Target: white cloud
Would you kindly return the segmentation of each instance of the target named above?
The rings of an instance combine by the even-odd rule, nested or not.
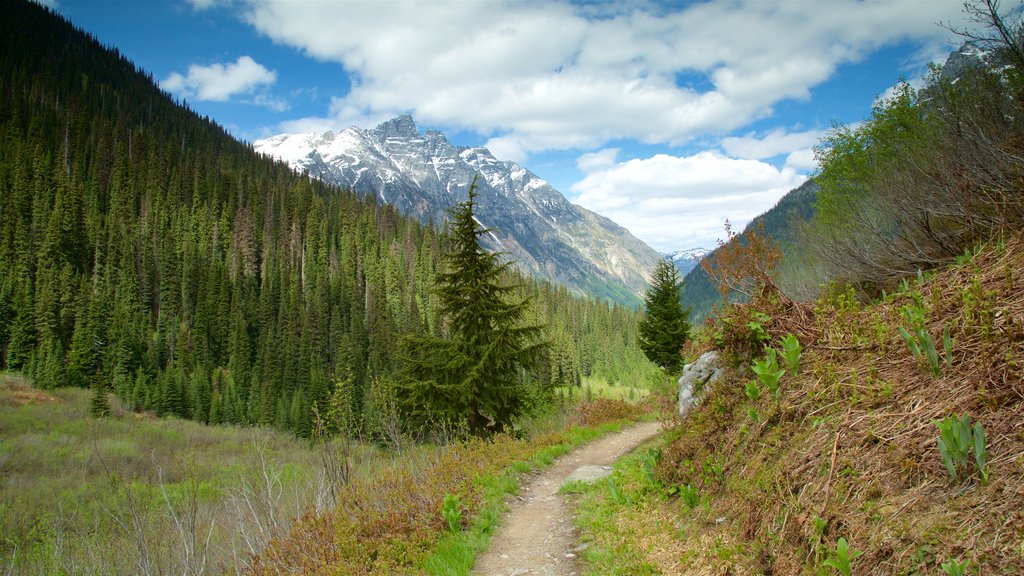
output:
[[[215,6],[228,4],[232,0],[186,0],[196,10],[200,11],[209,9]]]
[[[299,48],[315,58],[342,64],[354,83],[325,118],[303,119],[302,124],[372,125],[372,120],[411,110],[420,122],[491,135],[493,145],[517,157],[544,149],[595,148],[615,139],[633,139],[649,143],[682,144],[701,134],[730,132],[771,113],[773,105],[785,99],[807,99],[813,87],[828,79],[841,64],[858,61],[881,46],[907,41],[918,43],[923,54],[932,52],[948,35],[935,22],[960,20],[959,2],[886,1],[766,2],[759,0],[714,0],[673,9],[644,3],[608,7],[580,6],[565,2],[391,2],[384,10],[379,3],[270,0],[246,0],[244,19],[275,42]],[[677,77],[704,79],[694,87],[677,85]],[[215,0],[191,0],[202,5]]]
[[[577,165],[579,169],[585,172],[591,172],[600,169],[605,169],[613,166],[620,151],[620,148],[609,148],[595,152],[584,154],[577,159]]]
[[[731,137],[723,138],[720,143],[726,154],[734,157],[746,159],[766,159],[812,147],[827,133],[823,130],[815,130],[799,132],[788,132],[781,128],[777,128],[760,137],[751,133],[741,137]]]
[[[613,164],[583,163],[590,168],[584,179],[572,186],[572,191],[578,195],[574,201],[589,209],[609,217],[626,227],[634,234],[657,249],[664,252],[696,247],[713,248],[716,239],[722,236],[724,220],[729,219],[736,229],[742,229],[751,219],[769,209],[787,192],[803,183],[807,178],[788,168],[780,170],[767,163],[751,159],[733,159],[714,151],[706,151],[686,157],[660,155]]]
[[[193,64],[189,66],[187,74],[172,73],[160,83],[162,88],[170,92],[188,97],[194,97],[202,101],[228,101],[234,96],[242,94],[251,94],[261,87],[269,86],[276,82],[277,74],[258,63],[249,56],[240,56],[235,62],[226,64],[216,63],[206,66]],[[282,106],[283,101],[271,98],[264,94],[258,94],[252,102],[275,109]]]
[[[818,168],[813,149],[807,148],[794,151],[787,156],[785,164],[785,168],[799,172],[809,172]]]

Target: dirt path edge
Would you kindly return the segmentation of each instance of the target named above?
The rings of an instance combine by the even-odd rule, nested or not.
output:
[[[660,433],[661,425],[657,422],[644,422],[583,445],[555,460],[552,466],[531,477],[522,487],[519,495],[508,501],[510,508],[485,551],[477,559],[472,574],[482,576],[520,576],[524,575],[573,576],[579,573],[576,556],[577,538],[571,502],[557,492],[567,476],[581,466],[610,466],[619,458]]]

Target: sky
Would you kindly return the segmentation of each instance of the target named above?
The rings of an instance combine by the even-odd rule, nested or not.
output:
[[[815,167],[812,148],[834,124],[855,124],[869,115],[872,104],[902,79],[918,82],[931,62],[943,62],[958,39],[939,23],[963,24],[961,0],[860,0],[558,1],[108,0],[47,0],[42,2],[149,72],[162,88],[202,115],[211,117],[240,139],[250,141],[280,133],[369,128],[400,114],[411,113],[421,129],[440,129],[457,145],[485,145],[500,159],[518,162],[549,182],[572,201],[618,222],[660,252],[714,247],[727,218],[737,230],[805,180]]]

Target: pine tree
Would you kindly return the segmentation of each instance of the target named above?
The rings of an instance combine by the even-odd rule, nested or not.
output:
[[[689,310],[683,308],[681,301],[682,289],[677,269],[673,263],[666,261],[660,261],[652,273],[650,285],[645,296],[645,314],[638,325],[639,331],[638,342],[647,358],[670,373],[677,371],[682,363],[681,349],[685,342],[689,331]]]
[[[488,231],[475,220],[476,183],[474,179],[467,200],[454,208],[449,226],[449,250],[445,255],[445,268],[435,279],[440,314],[447,323],[448,338],[425,335],[406,337],[405,408],[421,425],[439,419],[465,424],[474,435],[502,430],[528,408],[537,387],[528,383],[527,373],[535,369],[548,344],[541,341],[543,326],[523,324],[530,300],[509,301],[516,287],[502,283],[508,264],[499,261],[499,255],[486,252],[479,246],[479,238]]]

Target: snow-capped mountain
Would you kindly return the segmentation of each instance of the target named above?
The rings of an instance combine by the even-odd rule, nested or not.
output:
[[[681,275],[684,276],[691,270],[695,268],[699,261],[711,251],[703,248],[688,249],[680,250],[674,252],[661,254],[664,259],[675,264]]]
[[[455,147],[438,131],[419,132],[412,118],[406,114],[368,130],[352,127],[337,133],[284,134],[257,141],[253,145],[257,151],[285,161],[298,170],[305,170],[312,176],[396,206],[402,212],[424,221],[444,222],[448,208],[465,199],[474,176],[479,173],[477,219],[492,232],[485,237],[488,249],[507,253],[524,272],[568,286],[574,290],[631,303],[645,291],[648,274],[660,257],[658,253],[610,220],[571,203],[545,181],[516,163],[498,160],[485,147]]]

